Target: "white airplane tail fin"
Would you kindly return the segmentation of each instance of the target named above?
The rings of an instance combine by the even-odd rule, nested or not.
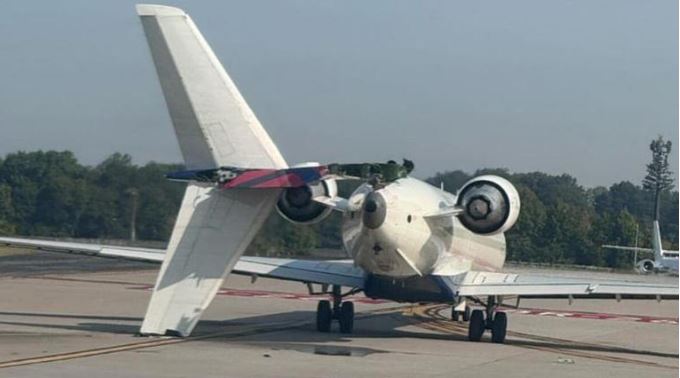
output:
[[[658,220],[654,220],[652,228],[652,245],[654,253],[654,260],[658,262],[663,258],[663,252],[659,224]]]
[[[281,169],[287,167],[286,162],[237,89],[188,15],[180,9],[156,5],[137,5],[137,11],[140,16],[173,125],[188,169],[211,169],[223,166]],[[221,285],[270,212],[279,195],[279,189],[223,191],[212,184],[189,181],[168,247],[140,332],[146,334],[189,335]]]

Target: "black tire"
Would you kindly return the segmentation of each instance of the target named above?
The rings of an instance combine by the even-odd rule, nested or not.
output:
[[[485,329],[485,325],[484,314],[482,310],[477,309],[472,311],[469,324],[468,340],[476,342],[480,341]]]
[[[339,321],[340,329],[340,333],[347,334],[352,333],[353,329],[354,315],[354,306],[353,302],[343,302],[340,309]]]
[[[492,337],[492,342],[497,343],[504,343],[506,335],[507,321],[507,316],[505,312],[496,312],[492,325],[491,329]]]
[[[453,308],[452,306],[451,317],[452,321],[459,321],[460,316],[460,312],[455,310],[455,305]]]
[[[332,319],[332,311],[330,303],[328,300],[320,300],[317,307],[316,320],[317,330],[320,332],[330,332]]]
[[[470,306],[466,306],[462,316],[463,320],[463,321],[468,322],[470,319],[472,310]]]

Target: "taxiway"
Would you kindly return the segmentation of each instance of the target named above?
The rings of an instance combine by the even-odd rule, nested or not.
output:
[[[472,343],[466,340],[467,324],[448,321],[449,308],[440,305],[416,306],[356,297],[357,315],[354,334],[349,336],[338,333],[322,334],[314,330],[314,314],[317,299],[308,295],[304,285],[260,278],[253,284],[249,277],[231,276],[190,338],[142,338],[133,336],[140,326],[158,266],[86,257],[15,251],[0,257],[0,377],[275,377],[445,377],[514,377],[537,376],[566,377],[601,377],[678,376],[678,302],[579,300],[570,306],[565,300],[522,300],[519,309],[508,309],[509,321],[507,345],[499,345],[488,342]],[[631,279],[650,279],[677,282],[677,277],[631,277]],[[581,272],[545,272],[549,274],[593,274]]]

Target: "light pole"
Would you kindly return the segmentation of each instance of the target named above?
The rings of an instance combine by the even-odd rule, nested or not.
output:
[[[636,229],[635,240],[634,259],[634,264],[633,268],[635,269],[637,263],[638,245],[639,226],[639,223],[636,222]]]
[[[135,243],[136,239],[136,220],[138,204],[139,191],[135,188],[128,188],[127,193],[131,198],[131,208],[130,231],[130,241]]]

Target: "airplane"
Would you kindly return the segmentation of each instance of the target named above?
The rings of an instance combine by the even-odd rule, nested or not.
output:
[[[645,248],[624,246],[612,245],[602,245],[603,248],[614,249],[628,251],[634,251],[636,254],[635,268],[640,274],[661,273],[665,273],[678,274],[678,268],[679,254],[677,250],[664,250],[662,247],[660,229],[658,219],[654,219],[652,225],[652,248]],[[637,252],[653,253],[655,259],[643,259],[637,262]]]
[[[289,166],[189,16],[183,10],[168,6],[139,4],[137,8],[187,170],[168,174],[168,179],[186,181],[186,191],[166,250],[12,238],[0,238],[5,245],[162,263],[139,334],[188,337],[229,273],[294,281],[308,285],[310,292],[329,297],[317,302],[316,329],[328,333],[337,320],[341,334],[353,332],[354,307],[348,296],[362,293],[368,297],[415,303],[444,303],[452,305],[452,318],[468,320],[468,340],[479,341],[488,330],[494,343],[505,342],[508,317],[500,308],[504,298],[585,298],[678,300],[678,285],[578,278],[563,278],[533,273],[502,273],[506,255],[505,233],[516,223],[520,212],[520,198],[514,186],[502,177],[487,175],[471,178],[455,195],[410,176],[413,163],[328,164],[308,163]],[[241,256],[274,207],[281,216],[296,224],[317,224],[334,211],[343,213],[342,238],[349,260],[317,261]],[[337,180],[360,180],[360,186],[347,198],[338,197]],[[472,302],[481,306],[472,310]]]

